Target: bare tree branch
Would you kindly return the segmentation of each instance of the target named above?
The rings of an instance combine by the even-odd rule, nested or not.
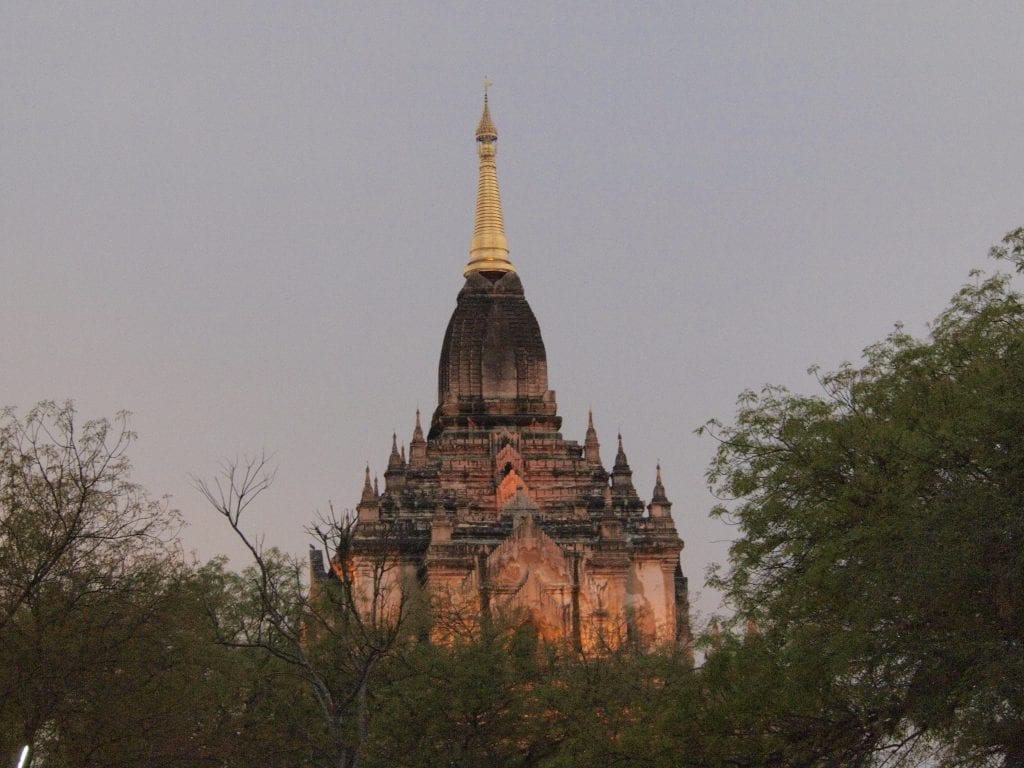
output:
[[[307,531],[332,559],[327,582],[303,584],[300,562],[265,547],[261,538],[252,536],[243,529],[243,514],[271,486],[276,472],[265,453],[255,457],[221,463],[220,474],[210,482],[193,476],[193,485],[228,524],[249,553],[252,562],[245,580],[255,597],[255,615],[237,616],[230,626],[212,610],[220,642],[229,647],[258,649],[293,667],[318,705],[328,737],[328,764],[337,768],[357,768],[361,746],[366,737],[368,687],[377,664],[396,649],[407,612],[407,596],[399,593],[392,613],[384,612],[383,575],[394,565],[385,558],[373,564],[372,590],[365,600],[358,594],[350,560],[355,523],[352,513],[337,514],[331,505],[326,515],[319,515]]]

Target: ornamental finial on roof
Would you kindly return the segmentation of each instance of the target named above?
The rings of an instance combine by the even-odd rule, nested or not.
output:
[[[618,448],[613,469],[617,471],[629,471],[628,461],[623,446],[621,431],[618,435]]]
[[[372,501],[375,497],[373,488],[371,484],[369,463],[366,465],[364,484],[362,492],[361,501]]]
[[[517,271],[508,259],[509,249],[508,242],[504,232],[503,217],[495,163],[497,131],[490,114],[487,90],[491,83],[486,79],[483,112],[476,133],[476,139],[479,144],[478,153],[480,158],[479,177],[474,233],[471,245],[469,262],[464,271],[465,277],[476,271],[493,280],[508,272]]]
[[[399,453],[397,441],[397,436],[395,432],[393,432],[392,439],[392,445],[388,465],[388,469],[394,469],[404,467],[405,462]]]
[[[652,503],[668,503],[662,479],[660,463],[660,459],[656,466],[656,480],[652,496]]]
[[[485,78],[484,83],[484,106],[482,115],[477,129],[476,136],[477,141],[484,142],[492,142],[497,140],[497,131],[489,112],[488,95],[488,89],[493,84],[490,80]]]

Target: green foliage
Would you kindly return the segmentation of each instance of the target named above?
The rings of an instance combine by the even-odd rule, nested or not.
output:
[[[520,757],[521,748],[530,740],[523,727],[537,711],[534,691],[526,690],[535,680],[525,673],[512,650],[511,638],[490,636],[475,642],[463,643],[451,648],[427,645],[410,648],[407,653],[387,665],[373,699],[374,715],[372,733],[367,750],[367,764],[385,766],[475,766],[484,764],[513,766],[530,765]]]
[[[142,565],[165,557],[165,545],[176,531],[177,516],[162,503],[150,499],[140,487],[130,481],[127,450],[135,436],[127,427],[127,415],[122,413],[113,424],[105,419],[76,424],[73,404],[40,403],[21,421],[10,408],[0,412],[0,631],[43,590],[59,589],[79,594],[101,592]]]
[[[1024,303],[1006,275],[974,276],[933,324],[928,340],[916,340],[897,328],[887,339],[866,349],[864,367],[846,366],[818,377],[824,394],[805,397],[774,386],[742,395],[734,425],[707,424],[721,444],[707,476],[716,494],[733,501],[714,513],[737,521],[742,535],[730,550],[731,571],[717,580],[744,620],[754,619],[777,652],[772,661],[808,671],[814,684],[833,687],[855,718],[847,727],[858,732],[860,756],[887,749],[908,736],[940,741],[948,763],[984,765],[994,758],[1015,766],[1024,761],[1024,435]],[[1016,230],[993,253],[1024,268],[1024,230]],[[835,735],[846,713],[827,716],[817,730]]]
[[[310,741],[298,738],[299,724],[309,721],[309,700],[272,658],[251,656],[218,642],[212,617],[231,615],[246,624],[243,578],[226,572],[218,561],[199,569],[184,563],[175,538],[178,516],[131,481],[127,451],[134,438],[122,413],[113,424],[103,419],[79,424],[72,404],[41,403],[22,419],[8,409],[0,420],[0,759],[5,763],[28,743],[33,764],[56,767],[113,766],[308,765]]]
[[[373,713],[364,766],[506,766],[518,768],[568,768],[572,766],[668,766],[701,765],[699,753],[689,751],[694,735],[692,715],[694,673],[685,660],[671,654],[643,654],[628,650],[588,660],[563,647],[539,644],[529,625],[499,624],[480,637],[450,646],[416,645],[385,664],[373,701]]]

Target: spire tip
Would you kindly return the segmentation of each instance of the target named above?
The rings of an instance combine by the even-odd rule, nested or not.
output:
[[[508,257],[509,247],[504,231],[502,210],[495,161],[498,132],[490,114],[487,90],[491,81],[487,80],[485,84],[483,111],[476,133],[476,139],[479,144],[478,152],[480,160],[478,189],[474,232],[470,248],[470,259],[463,273],[465,277],[478,271],[491,279],[496,279],[505,273],[516,271]]]

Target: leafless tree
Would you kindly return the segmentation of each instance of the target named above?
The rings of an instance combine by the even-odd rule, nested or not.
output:
[[[305,683],[316,702],[326,736],[324,764],[337,768],[357,768],[367,731],[367,699],[371,677],[378,663],[396,650],[403,635],[410,604],[406,591],[390,596],[385,575],[395,563],[384,555],[372,561],[370,584],[360,584],[351,559],[355,522],[351,515],[337,515],[332,507],[306,530],[332,559],[324,578],[304,583],[302,561],[265,547],[263,539],[246,533],[241,520],[251,504],[272,485],[275,473],[266,455],[223,463],[220,474],[211,482],[193,477],[193,483],[214,509],[225,519],[250,554],[252,566],[246,571],[254,606],[233,616],[215,615],[221,642],[232,646],[261,650],[287,665]]]

